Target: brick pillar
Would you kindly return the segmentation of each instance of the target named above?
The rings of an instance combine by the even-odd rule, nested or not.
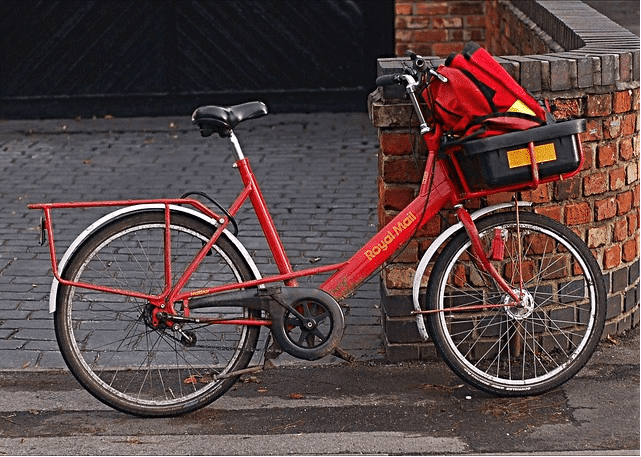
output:
[[[570,27],[575,23],[571,8],[564,11],[544,10],[538,12],[548,23],[546,33],[509,2],[498,0],[458,2],[416,2],[396,0],[398,54],[409,48],[425,55],[443,56],[464,46],[453,36],[470,36],[472,32],[455,35],[453,31],[466,24],[460,8],[464,2],[474,14],[481,9],[489,14],[483,38],[493,47],[492,52],[508,54],[496,58],[516,80],[537,97],[547,99],[556,106],[555,117],[560,120],[582,118],[587,120],[587,131],[581,136],[585,157],[584,169],[572,179],[543,185],[534,191],[520,192],[519,197],[534,203],[534,210],[566,224],[586,242],[602,269],[608,292],[608,311],[604,336],[623,332],[639,324],[639,225],[639,148],[639,39],[615,26],[609,33],[612,23],[604,17],[595,17],[595,29],[605,31],[611,50],[604,38],[595,34],[573,37]],[[425,146],[415,129],[409,130],[411,107],[399,92],[387,87],[370,95],[369,111],[372,122],[379,130],[379,225],[383,226],[417,194],[424,166]],[[443,219],[454,224],[455,219],[450,211],[446,211],[421,232],[383,273],[381,284],[386,351],[389,360],[425,358],[434,354],[431,344],[421,342],[411,311],[411,285],[417,262],[435,237],[441,232]],[[512,193],[494,195],[466,202],[468,210],[510,200]],[[402,70],[402,59],[379,59],[379,75]],[[417,43],[410,40],[426,38],[445,31],[451,47],[437,47],[432,43]],[[553,40],[555,33],[565,45],[577,42],[585,44],[581,49],[566,51]],[[532,2],[524,2],[533,7],[553,8],[557,4]],[[442,59],[428,58],[437,67]],[[582,2],[575,2],[575,9],[586,7]],[[420,35],[420,23],[425,26],[424,35]],[[568,15],[555,21],[555,15]],[[558,24],[560,29],[556,30],[549,24]]]

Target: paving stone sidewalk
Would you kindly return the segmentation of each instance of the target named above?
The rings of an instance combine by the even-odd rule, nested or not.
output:
[[[77,120],[0,121],[0,196],[3,200],[0,221],[0,369],[31,369],[63,367],[64,363],[58,352],[48,305],[49,290],[52,278],[47,247],[38,246],[39,211],[27,209],[27,203],[95,200],[177,197],[191,190],[205,191],[229,206],[241,188],[239,176],[233,167],[229,142],[217,137],[201,138],[187,117]],[[340,262],[350,257],[376,230],[377,134],[364,113],[316,113],[271,115],[244,123],[235,130],[250,160],[295,269]],[[381,320],[378,278],[374,278],[345,301],[346,329],[343,344],[345,349],[362,360],[381,358]],[[58,258],[84,228],[109,210],[75,210],[53,212]],[[255,256],[263,274],[275,273],[275,266],[267,261],[269,251],[250,207],[239,216],[240,239]],[[321,277],[310,279],[311,284],[320,284]]]

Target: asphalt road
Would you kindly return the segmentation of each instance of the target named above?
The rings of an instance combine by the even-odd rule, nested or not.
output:
[[[574,378],[561,387],[540,396],[519,398],[496,398],[464,385],[440,360],[390,365],[381,363],[337,364],[313,367],[291,366],[244,377],[228,394],[200,411],[176,418],[144,420],[108,409],[89,395],[64,371],[0,372],[0,454],[21,455],[94,455],[98,454],[157,455],[193,454],[224,455],[380,454],[569,455],[639,455],[639,328],[628,336],[602,343],[586,367]]]

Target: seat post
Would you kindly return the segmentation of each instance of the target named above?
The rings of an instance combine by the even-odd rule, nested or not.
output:
[[[229,139],[232,145],[232,148],[236,161],[239,161],[245,158],[242,149],[238,140],[233,131],[234,130],[229,130]]]

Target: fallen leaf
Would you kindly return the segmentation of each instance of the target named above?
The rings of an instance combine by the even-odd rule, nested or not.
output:
[[[289,398],[294,399],[303,399],[305,398],[303,394],[299,393],[293,393],[289,395]]]

